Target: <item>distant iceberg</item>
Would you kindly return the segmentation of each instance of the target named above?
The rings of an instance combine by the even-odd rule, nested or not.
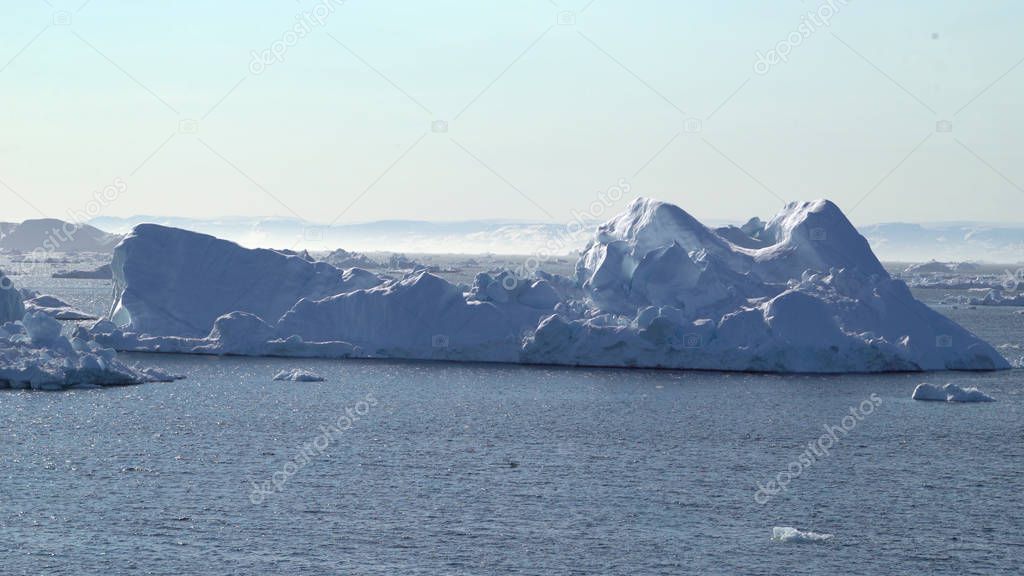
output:
[[[0,247],[4,250],[29,253],[38,251],[53,252],[103,252],[108,253],[122,237],[107,233],[90,225],[48,218],[26,220],[20,224],[0,222]]]
[[[790,527],[773,527],[772,536],[773,541],[788,543],[823,543],[833,539],[833,535],[829,534],[817,533],[809,531],[803,531]]]
[[[580,256],[572,279],[540,272],[526,279],[508,272],[478,275],[472,286],[457,286],[423,270],[394,281],[357,268],[342,271],[329,264],[271,250],[252,250],[206,235],[150,224],[137,226],[115,249],[112,270],[116,297],[108,320],[83,329],[82,336],[122,350],[281,356],[390,358],[770,372],[834,373],[939,370],[992,370],[1009,368],[1007,361],[985,342],[914,298],[904,282],[890,277],[865,241],[836,206],[827,200],[789,204],[767,222],[754,219],[742,228],[712,230],[673,204],[640,198],[598,228]]]
[[[1009,306],[1020,307],[1024,306],[1024,293],[1018,293],[1012,296],[1005,296],[1000,288],[995,288],[988,291],[983,298],[971,298],[969,301],[970,305],[979,306]]]
[[[995,402],[994,398],[974,387],[963,388],[951,383],[947,384],[943,387],[922,383],[916,387],[912,395],[913,400],[967,403],[980,402]]]

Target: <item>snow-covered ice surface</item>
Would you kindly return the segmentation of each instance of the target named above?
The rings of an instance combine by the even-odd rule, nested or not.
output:
[[[802,531],[792,527],[773,527],[772,534],[772,540],[785,543],[822,543],[827,542],[833,538],[832,534],[817,533],[809,531]]]
[[[774,372],[861,372],[1007,369],[1010,364],[985,342],[914,298],[905,283],[891,277],[837,206],[826,200],[789,204],[767,223],[754,219],[742,228],[713,231],[673,204],[638,198],[622,213],[599,227],[577,262],[574,279],[540,272],[527,280],[507,273],[478,275],[472,286],[456,285],[423,270],[398,280],[386,280],[359,268],[342,271],[327,264],[269,250],[252,250],[206,235],[155,225],[139,225],[115,249],[113,265],[115,299],[109,322],[98,323],[89,333],[102,344],[125,350],[257,355],[394,358]]]
[[[913,400],[932,401],[937,401],[955,403],[995,402],[995,398],[981,391],[975,387],[971,387],[963,388],[954,384],[950,383],[942,387],[925,383],[922,383],[915,388],[912,395]]]
[[[277,373],[272,380],[279,381],[306,382],[321,382],[325,380],[323,377],[315,373],[304,369],[295,368],[288,370],[283,370]]]

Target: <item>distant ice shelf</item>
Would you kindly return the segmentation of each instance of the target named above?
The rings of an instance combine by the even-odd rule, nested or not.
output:
[[[741,228],[708,228],[676,205],[640,198],[596,230],[583,250],[572,278],[539,272],[523,278],[507,271],[478,275],[472,285],[456,285],[422,270],[393,281],[359,268],[344,270],[295,255],[269,250],[252,250],[211,236],[152,224],[139,225],[115,248],[112,269],[115,299],[108,319],[82,328],[79,336],[119,350],[269,356],[389,358],[572,365],[777,372],[834,373],[941,370],[997,370],[1011,367],[992,346],[915,299],[904,282],[891,277],[837,206],[826,200],[789,204],[768,221],[753,219]]]

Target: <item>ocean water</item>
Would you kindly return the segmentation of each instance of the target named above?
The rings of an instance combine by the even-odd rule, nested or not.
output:
[[[827,377],[581,369],[428,363],[227,358],[135,354],[126,357],[188,376],[175,383],[64,393],[4,392],[0,398],[0,571],[6,574],[425,574],[1019,574],[1024,557],[1024,371]],[[1024,317],[1009,309],[942,309],[995,344],[1024,344]],[[996,403],[955,405],[911,401],[911,390],[922,382],[978,386],[998,399]],[[824,544],[772,542],[777,525],[834,535]],[[272,375],[291,366],[312,369],[328,379],[321,383],[274,382]],[[787,482],[775,495],[757,491],[773,480]]]

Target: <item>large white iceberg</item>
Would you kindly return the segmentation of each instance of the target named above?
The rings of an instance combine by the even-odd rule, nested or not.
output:
[[[82,333],[119,349],[220,354],[344,357],[374,357],[779,372],[869,372],[955,369],[988,370],[1009,368],[1007,361],[985,342],[913,298],[905,283],[890,277],[862,238],[834,203],[823,201],[789,204],[767,223],[754,219],[741,228],[710,229],[673,204],[638,198],[622,213],[599,227],[581,255],[573,279],[538,272],[535,278],[480,274],[471,287],[457,286],[422,270],[399,280],[386,280],[360,269],[341,271],[327,264],[267,250],[251,250],[206,235],[154,225],[139,225],[115,248],[113,271],[116,300],[109,319]]]

